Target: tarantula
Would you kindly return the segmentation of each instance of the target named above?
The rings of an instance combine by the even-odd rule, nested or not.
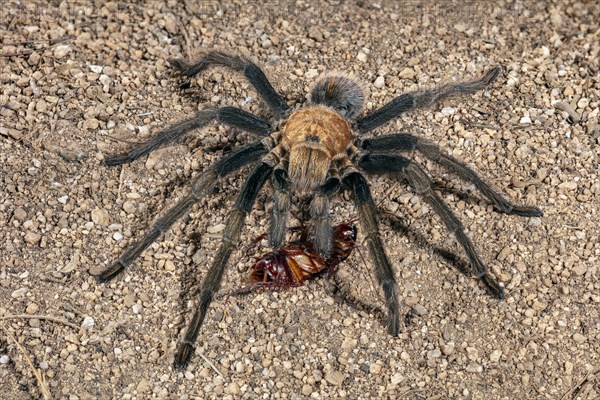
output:
[[[365,174],[389,174],[395,178],[404,178],[416,193],[426,201],[463,248],[475,274],[495,297],[502,299],[505,293],[478,255],[458,218],[434,190],[432,180],[421,166],[399,153],[416,151],[474,185],[500,212],[529,217],[542,216],[537,207],[515,205],[494,190],[464,163],[442,152],[438,146],[418,136],[408,133],[398,133],[377,137],[364,137],[367,133],[408,111],[428,107],[450,96],[472,94],[491,84],[499,75],[500,67],[492,68],[479,79],[444,85],[434,89],[409,92],[396,97],[375,111],[359,117],[366,95],[365,90],[356,80],[344,74],[326,73],[315,82],[310,91],[308,104],[291,108],[271,85],[261,68],[247,58],[218,51],[208,51],[194,64],[177,59],[169,61],[183,76],[189,78],[213,66],[219,66],[243,73],[273,114],[269,120],[235,107],[201,110],[193,117],[165,128],[146,141],[124,153],[107,157],[103,162],[110,167],[133,161],[195,129],[203,127],[213,120],[256,135],[256,141],[223,157],[192,181],[190,192],[158,220],[141,239],[129,247],[114,263],[99,274],[99,282],[108,281],[124,270],[153,242],[194,204],[211,192],[217,180],[249,164],[255,165],[243,186],[226,224],[221,244],[203,282],[194,314],[174,361],[175,367],[186,367],[195,349],[194,345],[210,304],[220,287],[227,262],[237,245],[245,218],[251,210],[261,188],[270,177],[273,188],[273,201],[269,234],[270,245],[275,249],[283,244],[291,192],[311,198],[309,208],[315,250],[327,256],[332,248],[332,225],[329,213],[329,198],[345,187],[351,192],[375,270],[375,274],[384,294],[387,310],[387,331],[395,337],[401,329],[395,276],[379,234],[376,209]]]

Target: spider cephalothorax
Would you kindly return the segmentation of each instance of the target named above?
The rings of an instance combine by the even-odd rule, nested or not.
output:
[[[190,193],[171,208],[151,227],[143,238],[129,247],[121,257],[99,275],[100,282],[112,279],[135,260],[140,254],[195,203],[211,192],[217,180],[249,164],[256,164],[244,185],[226,224],[221,245],[206,275],[193,317],[175,360],[175,366],[184,367],[193,355],[194,344],[212,299],[219,290],[226,264],[238,241],[245,217],[251,210],[261,188],[270,176],[273,187],[273,203],[269,235],[270,246],[278,248],[283,244],[291,191],[310,197],[311,234],[315,252],[325,258],[339,250],[332,245],[333,230],[329,213],[329,199],[343,187],[352,193],[367,246],[371,255],[376,277],[384,293],[388,314],[388,333],[398,335],[400,328],[399,308],[394,273],[379,236],[376,209],[364,174],[389,174],[394,178],[402,178],[426,201],[463,248],[474,273],[495,297],[504,298],[503,290],[481,260],[458,218],[435,191],[430,177],[421,166],[401,154],[416,151],[474,185],[498,211],[523,216],[541,216],[541,211],[535,207],[514,205],[494,190],[464,163],[444,153],[434,144],[410,133],[399,133],[377,137],[364,137],[367,133],[410,110],[428,107],[450,96],[475,93],[489,85],[497,78],[500,68],[492,68],[479,79],[444,85],[434,89],[405,93],[393,99],[379,109],[359,117],[366,95],[364,88],[356,81],[345,74],[329,73],[319,78],[310,91],[308,105],[293,110],[273,88],[260,68],[246,58],[211,50],[191,65],[175,59],[171,64],[188,78],[212,66],[222,66],[243,73],[269,107],[273,115],[270,121],[235,107],[201,110],[193,117],[166,128],[127,152],[106,158],[105,165],[112,166],[130,162],[214,120],[247,131],[259,137],[257,141],[225,156],[192,181]]]
[[[326,107],[316,106],[297,110],[290,115],[284,127],[281,145],[289,155],[288,174],[294,189],[301,193],[312,193],[320,186],[324,184],[330,167],[338,161],[347,156],[347,151],[355,136],[351,131],[348,121],[335,111]]]

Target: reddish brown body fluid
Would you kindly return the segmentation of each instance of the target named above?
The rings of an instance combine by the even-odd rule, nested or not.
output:
[[[251,267],[250,284],[234,292],[234,294],[248,293],[256,289],[278,289],[302,286],[306,280],[322,273],[332,274],[338,264],[348,258],[356,244],[357,230],[355,224],[340,224],[334,227],[332,251],[330,257],[324,258],[317,253],[311,241],[307,239],[307,233],[305,229],[300,240],[276,251],[266,254]]]

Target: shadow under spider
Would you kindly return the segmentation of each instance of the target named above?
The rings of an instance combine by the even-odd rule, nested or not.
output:
[[[435,246],[423,235],[419,233],[406,224],[406,222],[399,217],[384,211],[381,215],[381,222],[386,223],[393,229],[407,237],[412,242],[416,244],[419,248],[426,249],[431,249],[433,253],[439,256],[447,262],[450,266],[469,277],[473,276],[472,271],[468,263],[460,258],[452,252],[442,247]]]

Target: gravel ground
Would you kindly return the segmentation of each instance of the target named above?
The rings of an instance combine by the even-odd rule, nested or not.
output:
[[[0,272],[0,398],[11,399],[179,398],[183,399],[328,398],[373,399],[600,399],[600,280],[599,175],[600,11],[596,2],[524,2],[472,3],[468,8],[452,2],[331,1],[317,7],[301,1],[276,0],[271,3],[200,1],[135,4],[70,2],[9,2],[0,8],[0,79],[3,87],[0,112],[0,222],[3,247]],[[213,123],[184,141],[124,167],[106,168],[102,159],[207,105],[235,105],[264,116],[268,112],[249,84],[238,75],[216,68],[198,77],[184,93],[167,60],[172,57],[191,59],[204,49],[216,48],[252,55],[291,105],[302,102],[311,82],[324,70],[341,70],[361,78],[371,93],[367,109],[374,109],[403,92],[478,75],[495,64],[504,70],[490,90],[406,115],[378,130],[376,136],[404,130],[425,136],[468,163],[515,202],[541,206],[544,217],[529,219],[497,213],[472,187],[419,158],[444,189],[440,193],[461,218],[483,259],[507,289],[504,302],[491,298],[473,276],[459,272],[465,266],[465,255],[431,210],[403,184],[386,177],[369,179],[381,212],[381,232],[397,273],[404,328],[398,339],[386,335],[380,296],[369,275],[371,264],[363,245],[341,267],[338,277],[343,294],[334,294],[327,279],[316,280],[301,288],[215,301],[201,332],[195,356],[185,373],[173,370],[172,360],[191,308],[192,294],[216,251],[222,227],[248,169],[223,181],[216,194],[205,199],[146,251],[138,262],[111,284],[98,284],[93,277],[151,224],[155,217],[187,192],[187,182],[228,151],[250,141],[249,135]],[[240,247],[266,230],[272,194],[263,190],[242,234]],[[223,287],[239,287],[253,258],[269,250],[262,245],[247,256],[235,251]],[[331,205],[336,222],[352,220],[356,212],[345,194]]]

